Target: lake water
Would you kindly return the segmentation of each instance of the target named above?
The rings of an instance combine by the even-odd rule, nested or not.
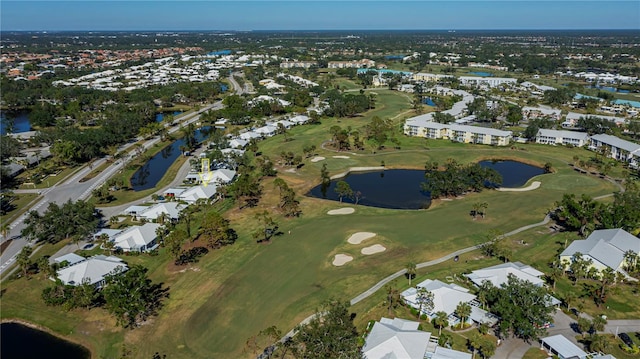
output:
[[[339,201],[339,198],[335,191],[335,187],[338,181],[343,180],[347,182],[353,191],[360,191],[362,196],[358,203],[367,206],[392,209],[419,209],[428,208],[431,200],[429,193],[421,191],[421,184],[425,181],[424,170],[411,170],[393,170],[353,173],[341,179],[331,181],[329,185],[325,187],[318,185],[308,192],[307,196]],[[530,178],[544,173],[543,169],[515,161],[483,161],[478,163],[483,167],[493,168],[503,176],[503,187],[522,187]],[[352,199],[343,198],[344,203],[355,203]]]
[[[470,74],[482,77],[491,77],[494,75],[491,73],[479,71],[475,71],[473,72],[468,72],[468,74]]]
[[[28,117],[28,112],[24,111],[21,111],[17,113],[10,113],[0,112],[0,133],[4,135],[8,132],[15,133],[27,132],[31,130],[30,121]],[[12,127],[11,131],[7,131],[7,123],[11,124],[10,127]]]
[[[84,347],[68,342],[42,331],[38,330],[16,323],[4,323],[0,325],[0,357],[3,359],[39,359],[43,358],[52,359],[83,359],[90,358],[90,352]]]
[[[136,171],[130,180],[132,189],[135,191],[141,191],[155,187],[156,185],[165,174],[168,169],[181,154],[180,147],[185,144],[183,138],[175,141],[170,145],[164,148]],[[197,130],[195,136],[197,141],[200,142],[206,137],[206,131],[211,128],[207,126],[202,129]]]
[[[584,87],[591,88],[597,88],[597,89],[615,93],[615,92],[620,93],[630,93],[630,91],[628,90],[619,89],[615,87],[607,86],[603,86],[598,85],[594,86],[586,86]]]
[[[162,113],[162,112],[156,114],[156,119],[155,117],[156,122],[161,122],[164,120],[164,116],[169,113]],[[182,111],[175,111],[171,114],[175,117],[174,118],[179,115],[183,113]]]
[[[431,106],[435,107],[436,105],[431,98],[425,98],[424,100],[423,98],[423,103],[429,106]]]

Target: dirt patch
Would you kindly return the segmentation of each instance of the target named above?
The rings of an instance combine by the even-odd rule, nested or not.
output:
[[[361,243],[366,240],[372,238],[376,236],[376,233],[368,232],[357,232],[349,237],[348,242],[348,243],[356,245]]]
[[[384,252],[386,249],[387,248],[379,244],[376,244],[371,246],[363,248],[360,252],[364,255],[370,255],[382,252]]]
[[[355,209],[353,208],[341,208],[339,209],[331,210],[326,213],[329,215],[340,215],[351,214],[355,212]]]
[[[336,254],[332,263],[335,266],[342,266],[347,263],[353,260],[353,257],[345,254]]]

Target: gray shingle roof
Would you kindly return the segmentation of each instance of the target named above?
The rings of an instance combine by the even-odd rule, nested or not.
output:
[[[561,256],[572,256],[578,252],[591,258],[615,270],[619,268],[624,259],[624,254],[628,249],[640,254],[640,239],[621,229],[607,229],[603,230],[597,230],[584,240],[577,240],[572,243],[561,253]]]

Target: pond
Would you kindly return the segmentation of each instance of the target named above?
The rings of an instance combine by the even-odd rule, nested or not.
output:
[[[31,130],[30,121],[28,117],[28,112],[22,111],[15,113],[5,113],[4,111],[0,113],[0,133],[4,135],[8,132],[13,133],[18,133],[27,132]]]
[[[425,181],[424,170],[394,169],[394,170],[352,173],[343,178],[331,181],[328,186],[318,185],[308,192],[307,196],[339,201],[335,188],[338,181],[342,180],[346,181],[354,192],[358,190],[361,194],[358,204],[380,208],[397,209],[421,209],[428,208],[431,201],[429,193],[421,190],[421,184]],[[503,187],[522,187],[530,178],[544,173],[544,169],[514,161],[480,161],[480,166],[493,168],[503,176]],[[354,203],[353,199],[342,198],[344,203]]]
[[[423,103],[429,106],[435,107],[436,105],[431,98],[425,98],[424,100],[423,98]]]
[[[0,326],[0,355],[3,359],[22,358],[20,359],[37,358],[64,359],[81,359],[90,358],[90,353],[86,348],[64,340],[42,331],[38,330],[16,323],[2,323]]]
[[[174,118],[179,115],[183,113],[182,111],[176,111],[172,112],[165,112],[157,113],[155,118],[156,122],[161,122],[164,120],[164,116],[170,114],[174,116]]]
[[[130,179],[132,190],[139,191],[154,188],[169,168],[181,154],[180,147],[185,144],[184,139],[180,139],[175,141],[170,145],[164,148],[138,169]],[[199,144],[208,136],[209,126],[205,126],[195,132],[195,137]]]

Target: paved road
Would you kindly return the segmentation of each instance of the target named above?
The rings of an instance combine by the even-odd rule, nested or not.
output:
[[[119,151],[129,151],[123,158],[111,165],[94,178],[84,182],[79,181],[91,172],[93,167],[101,166],[106,161],[105,157],[93,162],[91,167],[86,165],[76,172],[72,176],[61,183],[49,188],[40,190],[42,198],[29,209],[43,213],[51,202],[61,204],[69,200],[74,201],[88,198],[93,190],[104,183],[121,169],[125,162],[136,156],[136,151],[132,150],[134,143],[122,145]],[[19,235],[25,226],[24,221],[27,216],[28,211],[10,224],[10,228],[7,238],[14,238],[10,244],[0,256],[0,275],[10,268],[15,261],[17,255],[25,245],[33,245]],[[206,106],[195,112],[180,117],[180,124],[170,128],[168,132],[173,133],[180,130],[180,125],[184,125],[198,121],[202,113],[211,109],[218,109],[222,107],[221,101]],[[154,138],[143,143],[144,148],[148,149],[158,142],[160,138]],[[3,238],[3,242],[7,239]]]

